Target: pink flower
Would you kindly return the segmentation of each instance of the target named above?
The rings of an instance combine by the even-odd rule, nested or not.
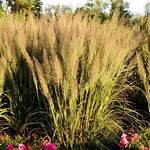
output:
[[[119,144],[119,145],[121,149],[125,148],[129,145],[128,136],[127,134],[123,133],[120,139]]]
[[[11,144],[7,144],[6,149],[7,150],[13,150],[13,145]]]
[[[19,143],[18,148],[17,150],[27,150],[26,146],[24,144],[20,144]]]
[[[127,147],[129,145],[129,141],[125,138],[124,138],[120,140],[120,145],[122,145],[122,147]]]
[[[144,150],[150,150],[150,148],[146,147],[144,147]]]
[[[124,132],[121,136],[121,138],[127,138],[129,136],[125,133]]]
[[[45,150],[56,150],[56,145],[55,144],[47,143],[45,146]]]

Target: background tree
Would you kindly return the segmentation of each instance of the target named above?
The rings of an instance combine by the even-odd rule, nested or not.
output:
[[[41,0],[34,0],[33,6],[32,10],[33,12],[36,16],[40,16],[42,12],[42,8],[43,2],[42,4]]]
[[[4,8],[2,6],[3,1],[1,0],[0,1],[0,9]]]
[[[116,10],[119,14],[119,18],[122,17],[128,19],[126,18],[131,18],[132,16],[131,12],[129,10],[129,3],[128,2],[124,2],[124,0],[110,0],[111,4],[110,17],[112,17],[115,11],[116,13]]]
[[[22,12],[32,12],[37,16],[39,16],[41,14],[42,8],[42,4],[41,0],[6,0],[7,7],[10,9],[11,13]]]
[[[6,8],[5,10],[6,6],[4,2],[4,0],[0,0],[0,16],[3,16],[4,15],[6,11],[5,12]]]
[[[108,18],[107,8],[108,8],[109,3],[107,2],[105,2],[101,0],[88,0],[88,2],[86,3],[84,8],[85,10],[89,15],[90,16],[93,18],[94,17],[98,17],[102,22]]]
[[[111,19],[115,11],[116,12],[117,12],[119,16],[119,18],[124,18],[129,19],[133,16],[132,15],[128,8],[129,8],[129,3],[125,2],[123,1],[125,0],[111,0],[107,1],[99,0],[87,0],[89,1],[85,4],[86,5],[82,7],[77,9],[77,11],[83,12],[87,14],[92,18],[94,17],[98,17],[101,21],[102,22],[108,19]]]
[[[150,2],[148,2],[147,4],[146,2],[145,9],[145,15],[148,16],[150,15]]]
[[[49,5],[45,8],[45,12],[48,17],[52,17],[55,16],[56,17],[65,13],[72,13],[72,8],[70,6],[64,5]]]

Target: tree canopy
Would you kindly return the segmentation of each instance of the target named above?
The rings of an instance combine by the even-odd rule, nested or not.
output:
[[[37,16],[39,16],[41,14],[42,8],[42,4],[41,0],[6,0],[6,4],[8,8],[9,8],[12,13],[19,12],[27,12],[31,11]]]

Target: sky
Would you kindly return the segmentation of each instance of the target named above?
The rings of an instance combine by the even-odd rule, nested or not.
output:
[[[58,4],[62,5],[60,4],[66,5],[70,5],[74,8],[78,7],[76,6],[81,6],[85,4],[87,1],[88,0],[42,0],[42,1],[44,5],[44,7],[48,4]],[[146,3],[150,2],[150,0],[124,0],[130,3],[130,8],[131,12],[133,12],[135,14],[144,14],[144,7]]]

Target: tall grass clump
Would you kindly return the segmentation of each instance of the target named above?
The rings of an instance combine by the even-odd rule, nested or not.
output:
[[[22,32],[21,26],[23,27],[25,23],[26,25],[25,17],[17,15],[15,16],[8,15],[6,20],[6,17],[1,18],[1,29],[0,38],[1,40],[0,45],[2,54],[1,55],[2,59],[4,59],[5,65],[1,64],[3,69],[5,69],[4,77],[2,78],[3,80],[3,84],[1,98],[2,103],[1,110],[5,110],[5,115],[3,112],[2,118],[4,118],[5,119],[1,119],[3,123],[1,124],[2,128],[1,130],[5,129],[5,133],[6,132],[12,135],[26,135],[31,132],[33,127],[36,128],[40,126],[42,126],[41,121],[38,119],[37,121],[37,114],[38,112],[40,116],[41,111],[43,111],[41,107],[40,106],[37,94],[37,90],[36,86],[33,85],[34,81],[32,76],[32,72],[29,70],[28,66],[29,66],[26,61],[25,61],[21,52],[20,45],[25,44],[23,39],[25,38],[23,37],[20,38],[22,39],[18,39],[18,36],[15,35]],[[28,43],[28,48],[30,52],[30,46]],[[44,121],[44,117],[40,117],[42,121],[42,118]],[[31,41],[29,37],[27,41]],[[4,108],[8,108],[9,109],[4,109]],[[32,127],[29,126],[32,125]],[[31,69],[32,65],[30,68]]]
[[[38,20],[30,16],[27,18],[22,17],[10,16],[6,19],[2,18],[2,23],[0,25],[0,33],[1,45],[5,50],[3,56],[6,61],[5,83],[3,90],[4,94],[3,99],[7,99],[11,111],[5,114],[11,113],[9,122],[16,134],[20,134],[33,127],[44,126],[52,141],[55,141],[60,147],[71,148],[81,146],[89,146],[93,143],[103,149],[102,144],[104,139],[113,138],[122,128],[124,118],[128,117],[137,121],[132,115],[134,112],[124,106],[120,97],[125,89],[129,88],[131,84],[127,82],[127,76],[128,70],[124,63],[127,55],[137,47],[139,40],[135,36],[138,31],[137,27],[127,27],[118,22],[117,16],[114,16],[112,20],[100,25],[96,19],[90,20],[80,15],[71,16],[66,14],[57,18],[53,18],[49,20],[42,18]],[[11,115],[13,119],[12,123]]]
[[[139,70],[140,77],[142,81],[144,86],[142,90],[146,97],[148,104],[149,112],[150,110],[150,17],[145,15],[144,20],[142,24],[143,30],[143,36],[142,41],[139,47],[137,54],[138,72]]]

